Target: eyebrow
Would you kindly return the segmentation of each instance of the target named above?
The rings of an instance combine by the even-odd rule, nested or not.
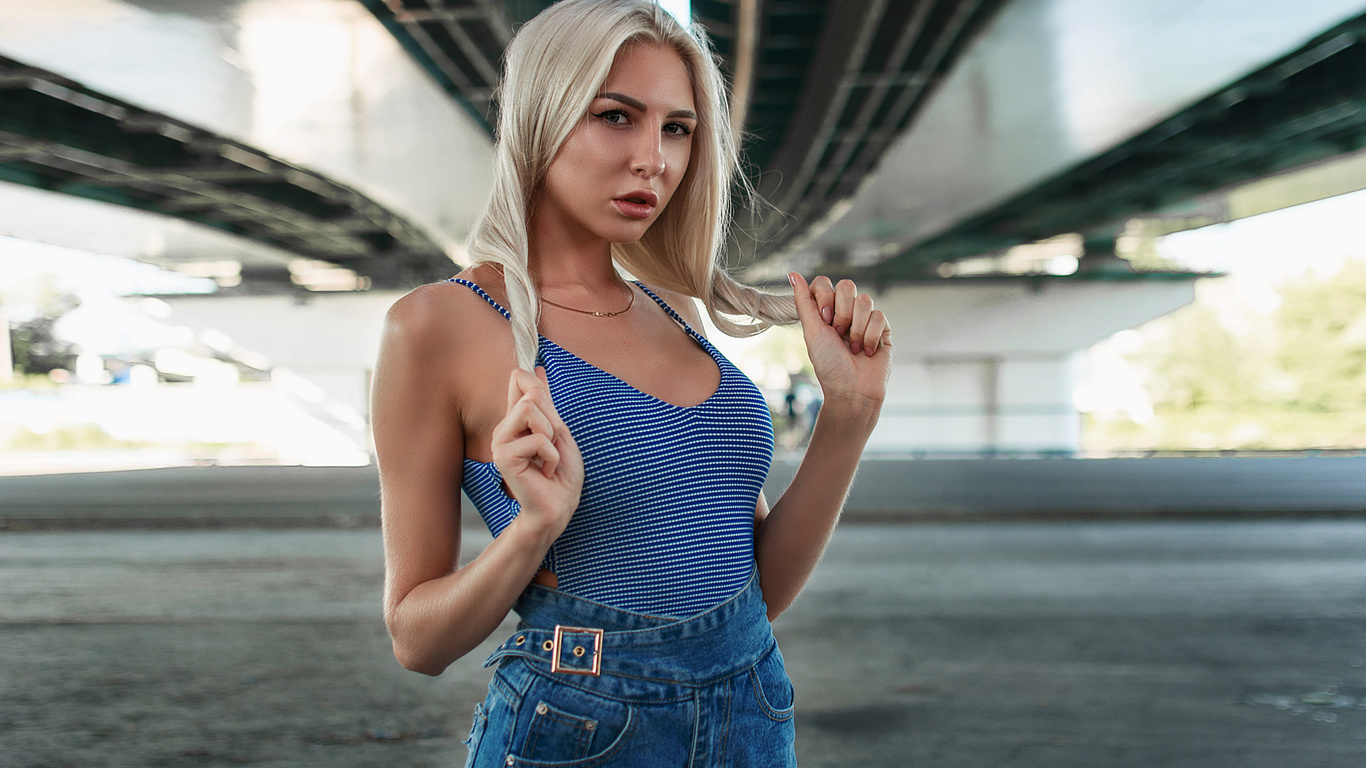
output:
[[[615,100],[642,112],[647,111],[646,105],[636,98],[615,92],[600,93],[596,98],[602,98]],[[699,119],[694,111],[686,109],[679,109],[669,112],[666,116],[672,118],[680,117],[695,120]]]

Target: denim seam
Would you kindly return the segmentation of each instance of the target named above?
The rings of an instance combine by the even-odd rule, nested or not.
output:
[[[703,709],[701,699],[701,691],[698,689],[692,692],[691,700],[693,704],[693,728],[692,737],[690,742],[688,766],[694,766],[697,762],[697,751],[700,740],[700,733],[702,713]]]
[[[628,696],[606,692],[600,689],[581,684],[562,675],[558,675],[544,671],[528,665],[529,671],[558,685],[574,689],[578,691],[628,705],[675,703],[688,700],[691,694],[681,696],[656,698],[650,697]],[[706,687],[671,681],[662,681],[666,683],[677,685],[691,689]],[[646,678],[631,678],[647,682],[661,682]],[[628,677],[623,674],[618,677]]]
[[[732,693],[735,687],[736,680],[733,678],[725,687],[725,727],[723,731],[719,748],[720,760],[718,764],[723,765],[727,765],[726,755],[727,755],[731,730],[732,711],[733,697]]]
[[[757,664],[748,671],[748,673],[756,698],[765,714],[771,719],[777,722],[783,722],[792,718],[795,712],[795,700],[792,706],[781,709],[774,707],[768,700],[763,690],[763,686],[756,671]]]
[[[493,687],[509,706],[515,709],[520,705],[521,699],[525,696],[525,691],[520,691],[508,680],[503,676],[498,674],[499,670],[495,670],[490,682]]]

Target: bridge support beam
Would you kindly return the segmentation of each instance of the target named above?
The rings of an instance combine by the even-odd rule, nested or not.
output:
[[[1080,447],[1080,418],[1071,397],[1082,373],[1081,356],[1088,347],[1116,332],[1152,320],[1194,300],[1193,279],[1088,280],[1073,278],[966,279],[900,286],[878,294],[876,301],[888,317],[895,335],[894,366],[882,418],[868,445],[872,453],[1076,453]]]
[[[1140,325],[1192,301],[1193,279],[971,278],[895,287],[877,294],[877,304],[887,313],[895,334],[894,367],[882,419],[869,442],[871,453],[1076,453],[1080,447],[1080,418],[1071,397],[1082,372],[1080,358],[1088,347],[1120,330]],[[300,379],[300,398],[322,418],[349,429],[359,447],[368,450],[368,391],[385,312],[402,292],[374,291],[358,293],[170,298],[171,322],[225,333],[235,344],[267,357],[281,376]]]

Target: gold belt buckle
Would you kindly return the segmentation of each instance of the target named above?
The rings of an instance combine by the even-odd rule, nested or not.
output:
[[[593,628],[568,627],[560,625],[555,626],[551,651],[551,672],[587,676],[600,676],[601,652],[604,630]],[[592,663],[591,669],[578,669],[562,666],[560,662],[563,635],[567,633],[587,634],[593,636]],[[573,652],[578,656],[582,656],[587,651],[581,646],[576,646]]]

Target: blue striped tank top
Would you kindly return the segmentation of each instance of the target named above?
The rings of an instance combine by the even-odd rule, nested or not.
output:
[[[542,566],[555,573],[561,590],[620,609],[664,617],[687,617],[719,604],[744,587],[753,569],[754,510],[774,454],[774,437],[769,409],[758,387],[654,293],[637,281],[635,285],[650,297],[715,360],[722,377],[716,392],[697,406],[679,407],[646,394],[540,336],[537,360],[546,370],[553,402],[582,452],[585,474],[580,503],[565,531],[552,545]],[[521,506],[503,491],[501,475],[495,464],[465,459],[462,487],[495,537],[513,520]],[[452,279],[472,289],[507,318],[511,314],[473,282]]]

